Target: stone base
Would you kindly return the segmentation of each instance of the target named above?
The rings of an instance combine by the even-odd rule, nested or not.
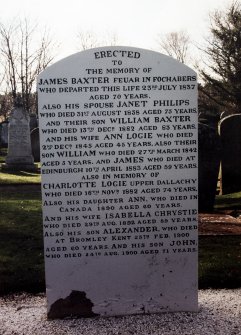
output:
[[[25,171],[34,172],[38,172],[38,166],[37,164],[33,164],[15,163],[16,164],[10,163],[3,163],[1,166],[1,170],[4,171]]]

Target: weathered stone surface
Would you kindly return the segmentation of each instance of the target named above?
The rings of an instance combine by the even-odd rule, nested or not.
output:
[[[219,124],[219,130],[221,141],[222,152],[221,153],[222,160],[221,165],[222,181],[221,186],[221,190],[222,194],[227,194],[241,191],[241,114],[236,114],[234,115],[228,116],[222,119]]]
[[[49,311],[57,300],[59,305],[72,291],[85,292],[87,299],[91,300],[93,313],[105,316],[174,311],[197,311],[197,228],[198,201],[197,114],[197,84],[195,72],[172,58],[147,50],[125,47],[106,47],[85,51],[71,56],[49,67],[38,77],[39,117],[41,148],[41,160],[46,279]],[[72,315],[67,307],[61,314]]]
[[[4,122],[0,124],[0,147],[6,147],[8,144],[8,122]]]
[[[204,124],[199,123],[199,145],[199,172],[198,170],[199,178],[199,212],[211,212],[213,209],[217,187],[218,176],[219,172],[220,162],[220,141],[219,136],[216,129]]]
[[[30,135],[31,139],[32,154],[34,158],[34,162],[40,162],[40,145],[39,132],[39,128],[36,128],[32,130]]]
[[[13,110],[10,116],[8,132],[8,153],[6,159],[6,168],[12,170],[22,170],[22,169],[31,171],[35,170],[34,162],[32,154],[30,138],[29,117],[21,105],[17,105]]]
[[[30,127],[30,132],[34,129],[38,127],[38,120],[36,114],[32,114],[34,113],[30,114],[30,119],[29,123]]]

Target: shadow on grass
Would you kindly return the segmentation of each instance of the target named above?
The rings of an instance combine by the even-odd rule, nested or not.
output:
[[[241,192],[238,192],[236,193],[224,195],[220,195],[216,196],[215,205],[215,209],[228,209],[232,210],[233,209],[237,209],[241,210]]]
[[[41,177],[39,172],[37,171],[33,172],[27,171],[0,171],[0,185],[13,185],[15,184],[17,186],[19,184],[25,185],[30,184],[36,184],[40,185]]]
[[[36,175],[40,175],[40,171],[39,173],[37,172],[20,171],[4,171],[4,174],[11,176],[16,176],[31,177],[35,177]]]
[[[44,275],[43,239],[42,232],[41,194],[34,192],[29,192],[19,193],[5,191],[0,197],[1,205],[0,228],[0,238],[1,242],[0,247],[0,295],[22,291],[33,292],[40,292],[45,290]]]
[[[23,291],[28,292],[45,292],[42,223],[41,200],[41,194],[37,192],[6,191],[0,195],[1,206],[0,225],[0,295]],[[199,288],[234,288],[241,287],[241,236],[201,236],[199,240]]]
[[[199,236],[199,288],[237,288],[241,287],[241,236]]]
[[[0,283],[1,281],[0,292],[1,295],[22,291],[33,292],[31,293],[45,291],[44,274],[43,243],[41,238],[35,236],[17,232],[12,229],[12,231],[5,231],[4,233],[0,233],[0,239],[7,242],[3,243],[0,249]]]

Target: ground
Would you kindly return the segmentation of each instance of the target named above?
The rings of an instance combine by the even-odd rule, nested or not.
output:
[[[204,214],[199,214],[199,234],[202,235],[241,235],[241,211],[227,210],[225,211],[221,211],[212,213]]]
[[[233,209],[219,209],[211,213],[199,213],[199,235],[241,235],[241,210]],[[7,189],[12,192],[19,192],[20,187],[22,192],[36,192],[41,193],[40,185],[36,184],[30,184],[18,185],[12,184],[14,185],[0,185],[0,192]]]

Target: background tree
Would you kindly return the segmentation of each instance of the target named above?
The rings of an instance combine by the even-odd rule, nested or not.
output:
[[[51,54],[52,43],[46,31],[40,35],[36,26],[33,26],[26,20],[6,26],[0,23],[0,47],[2,66],[4,69],[4,85],[11,96],[12,102],[16,99],[17,95],[21,96],[24,108],[27,113],[30,113],[34,108],[35,100],[33,92],[35,87],[36,79],[37,75],[51,62],[53,58]]]
[[[207,47],[204,51],[207,57],[206,65],[205,69],[199,70],[204,83],[201,87],[200,100],[201,103],[208,108],[220,113],[227,110],[233,113],[241,113],[241,10],[239,1],[234,1],[226,11],[216,11],[211,16],[211,36],[207,43]]]
[[[12,107],[12,98],[10,94],[6,92],[1,95],[0,96],[0,123],[7,120],[8,117],[11,111]]]
[[[102,46],[114,46],[118,44],[118,37],[115,33],[107,35],[105,39],[98,37],[98,35],[91,31],[80,31],[77,36],[78,44],[77,48],[81,51],[85,50]]]
[[[85,50],[97,47],[99,46],[97,35],[90,31],[85,31],[87,32],[79,32],[77,36],[78,42],[78,49],[82,51],[83,50]]]
[[[162,52],[174,58],[183,63],[187,63],[188,61],[189,56],[190,38],[187,33],[183,31],[178,31],[180,32],[172,32],[168,33],[163,37],[159,36],[159,40],[158,43]]]

